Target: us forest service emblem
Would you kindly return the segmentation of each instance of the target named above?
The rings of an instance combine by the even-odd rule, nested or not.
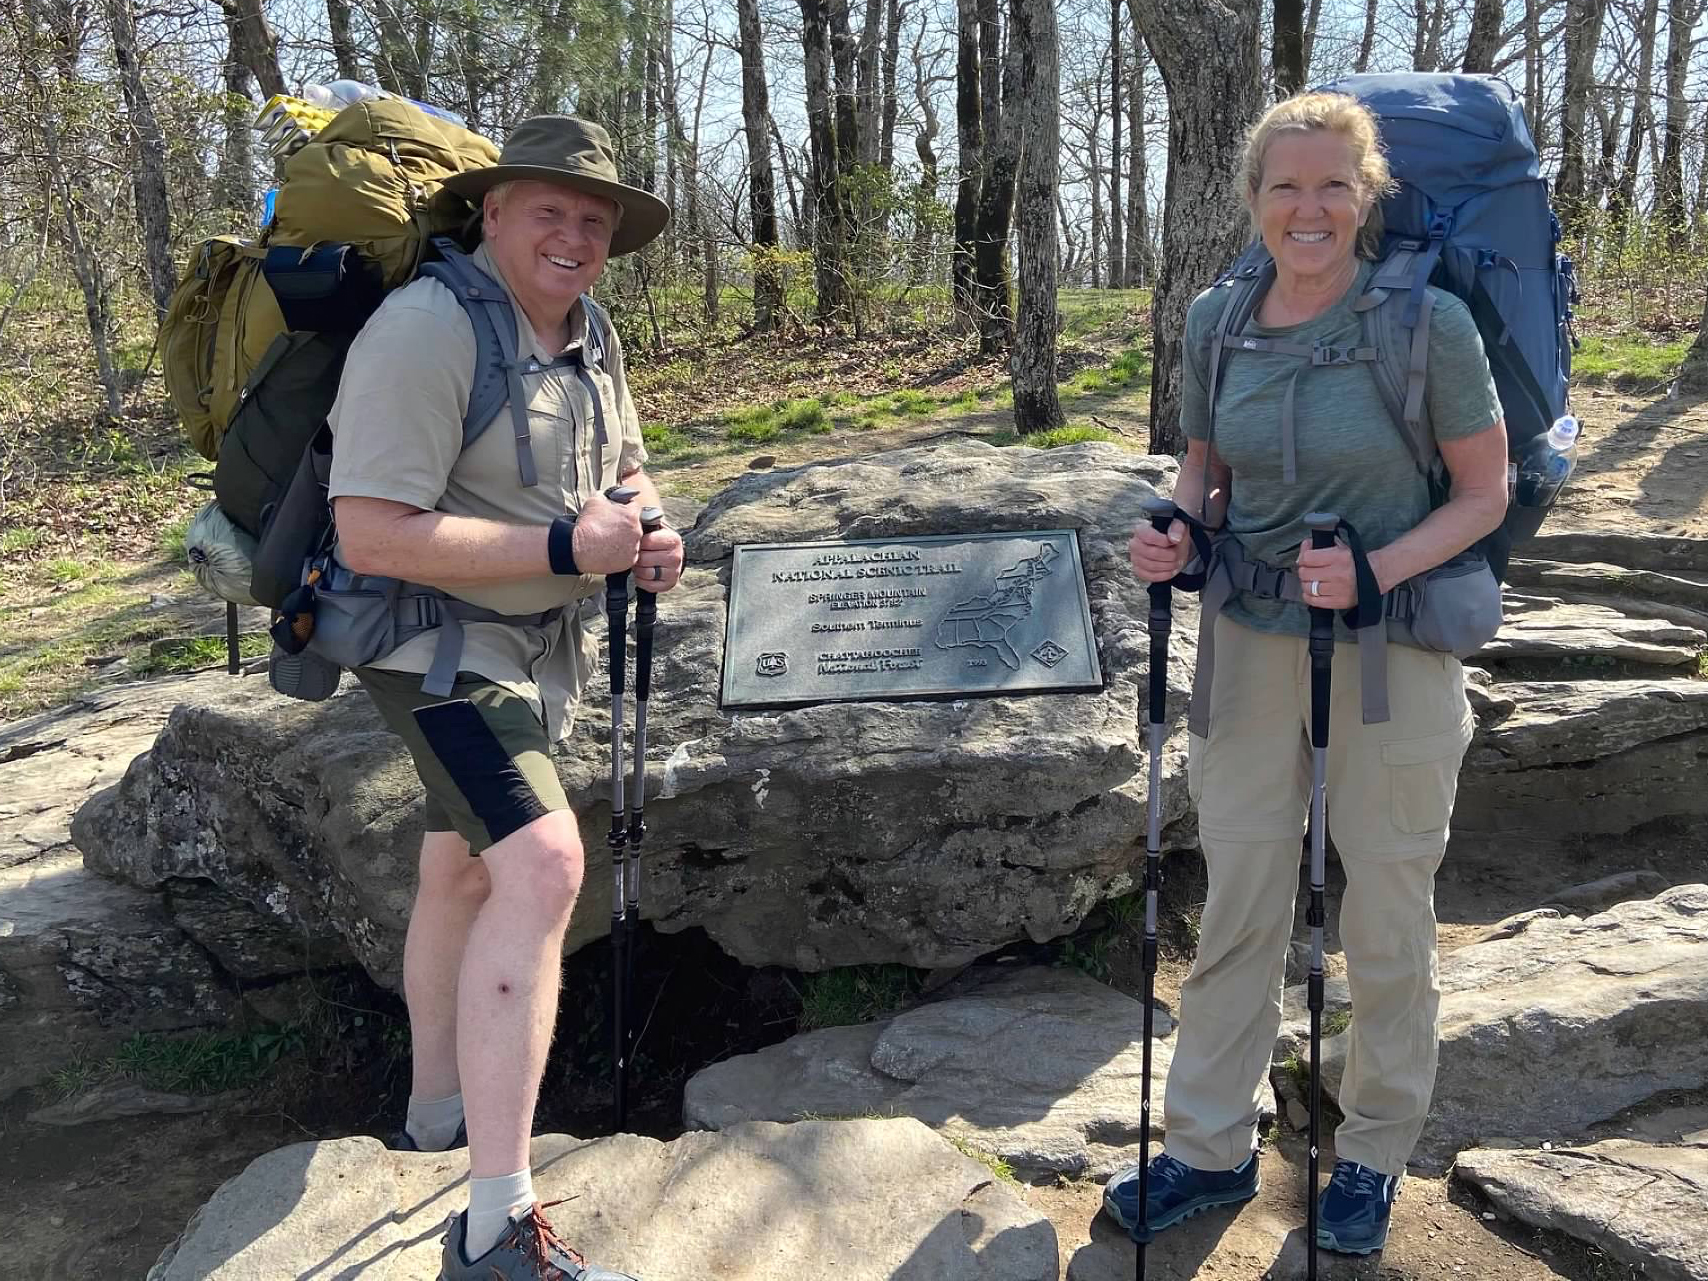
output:
[[[778,677],[788,674],[788,658],[785,652],[762,653],[757,656],[755,668],[757,675],[764,677]]]
[[[1068,652],[1051,640],[1046,640],[1031,652],[1031,656],[1047,668],[1053,668],[1067,656]]]

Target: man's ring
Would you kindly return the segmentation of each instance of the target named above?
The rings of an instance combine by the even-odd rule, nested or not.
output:
[[[653,571],[652,576],[652,581],[661,581],[664,576],[663,571],[663,567],[659,565],[652,566]]]
[[[1320,597],[1320,580],[1313,580],[1309,583],[1311,596],[1316,597]]]

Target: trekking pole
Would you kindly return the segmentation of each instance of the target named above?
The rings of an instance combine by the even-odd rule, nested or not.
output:
[[[1160,854],[1162,750],[1166,732],[1165,709],[1172,592],[1169,582],[1150,583],[1148,715],[1148,783],[1145,875],[1145,913],[1142,964],[1144,983],[1141,1119],[1141,1160],[1139,1170],[1137,1221],[1132,1236],[1136,1243],[1135,1281],[1146,1281],[1147,1245],[1151,1238],[1148,1222],[1148,1175],[1151,1110],[1155,979],[1157,968],[1157,902],[1160,885]],[[1144,514],[1156,531],[1166,535],[1177,512],[1174,502],[1154,497],[1143,502]]]
[[[623,984],[624,999],[629,1003],[622,1016],[627,1035],[621,1062],[622,1096],[626,1101],[628,1076],[638,1038],[633,1009],[635,988],[634,975],[636,937],[640,920],[642,848],[646,828],[644,818],[647,718],[657,594],[645,588],[636,577],[636,655],[634,687],[636,710],[632,776],[630,790],[632,799],[627,830],[627,855],[624,861],[623,954],[626,971]],[[663,527],[664,513],[660,508],[648,506],[641,509],[642,532],[653,532]]]
[[[1310,885],[1307,921],[1311,929],[1312,957],[1308,980],[1308,1006],[1310,1013],[1310,1080],[1307,1208],[1307,1279],[1317,1281],[1318,1187],[1321,1113],[1320,1090],[1321,1018],[1324,1005],[1323,943],[1325,914],[1326,777],[1334,638],[1333,610],[1311,606],[1309,640],[1312,762]],[[1305,517],[1315,551],[1334,546],[1339,517],[1315,511]]]
[[[627,1033],[625,1023],[628,1007],[624,984],[629,972],[625,955],[625,871],[627,836],[624,790],[624,693],[629,570],[605,576],[611,698],[611,794],[612,820],[608,838],[612,867],[612,965],[613,1083],[616,1130],[622,1131],[627,1117],[626,1080]],[[613,487],[604,494],[610,501],[627,504],[639,493],[631,487]]]

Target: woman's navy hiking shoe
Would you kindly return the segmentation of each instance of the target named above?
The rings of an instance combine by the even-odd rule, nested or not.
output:
[[[1260,1186],[1257,1155],[1254,1151],[1244,1164],[1231,1171],[1209,1171],[1192,1168],[1163,1152],[1151,1160],[1147,1191],[1149,1206],[1147,1227],[1152,1234],[1210,1208],[1247,1201],[1256,1195]],[[1135,1164],[1116,1173],[1105,1186],[1103,1207],[1130,1234],[1135,1233],[1138,1221],[1138,1189],[1140,1166]]]
[[[1387,1176],[1354,1161],[1338,1160],[1329,1184],[1320,1197],[1317,1243],[1320,1248],[1341,1253],[1364,1255],[1383,1249],[1388,1235],[1392,1206],[1398,1195],[1400,1180],[1398,1176]]]

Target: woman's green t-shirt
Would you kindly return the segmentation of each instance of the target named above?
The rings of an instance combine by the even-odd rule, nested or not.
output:
[[[1225,528],[1237,538],[1248,555],[1278,566],[1293,567],[1307,534],[1302,517],[1316,510],[1335,512],[1356,527],[1368,552],[1381,548],[1420,524],[1430,512],[1428,487],[1382,399],[1369,363],[1306,367],[1297,379],[1294,404],[1296,480],[1288,485],[1283,474],[1281,411],[1288,384],[1303,363],[1298,356],[1230,349],[1223,352],[1213,448],[1233,474]],[[1425,404],[1436,440],[1456,440],[1492,427],[1503,415],[1477,328],[1464,303],[1444,291],[1433,289]],[[1206,289],[1189,308],[1183,358],[1182,427],[1189,439],[1205,440],[1209,429],[1207,388],[1210,338],[1234,289]],[[1304,345],[1356,346],[1362,342],[1362,324],[1352,305],[1365,289],[1374,264],[1362,261],[1352,287],[1324,313],[1298,325],[1271,328],[1251,322],[1244,332]],[[1230,618],[1262,631],[1306,635],[1310,627],[1306,606],[1238,594],[1225,607]]]

